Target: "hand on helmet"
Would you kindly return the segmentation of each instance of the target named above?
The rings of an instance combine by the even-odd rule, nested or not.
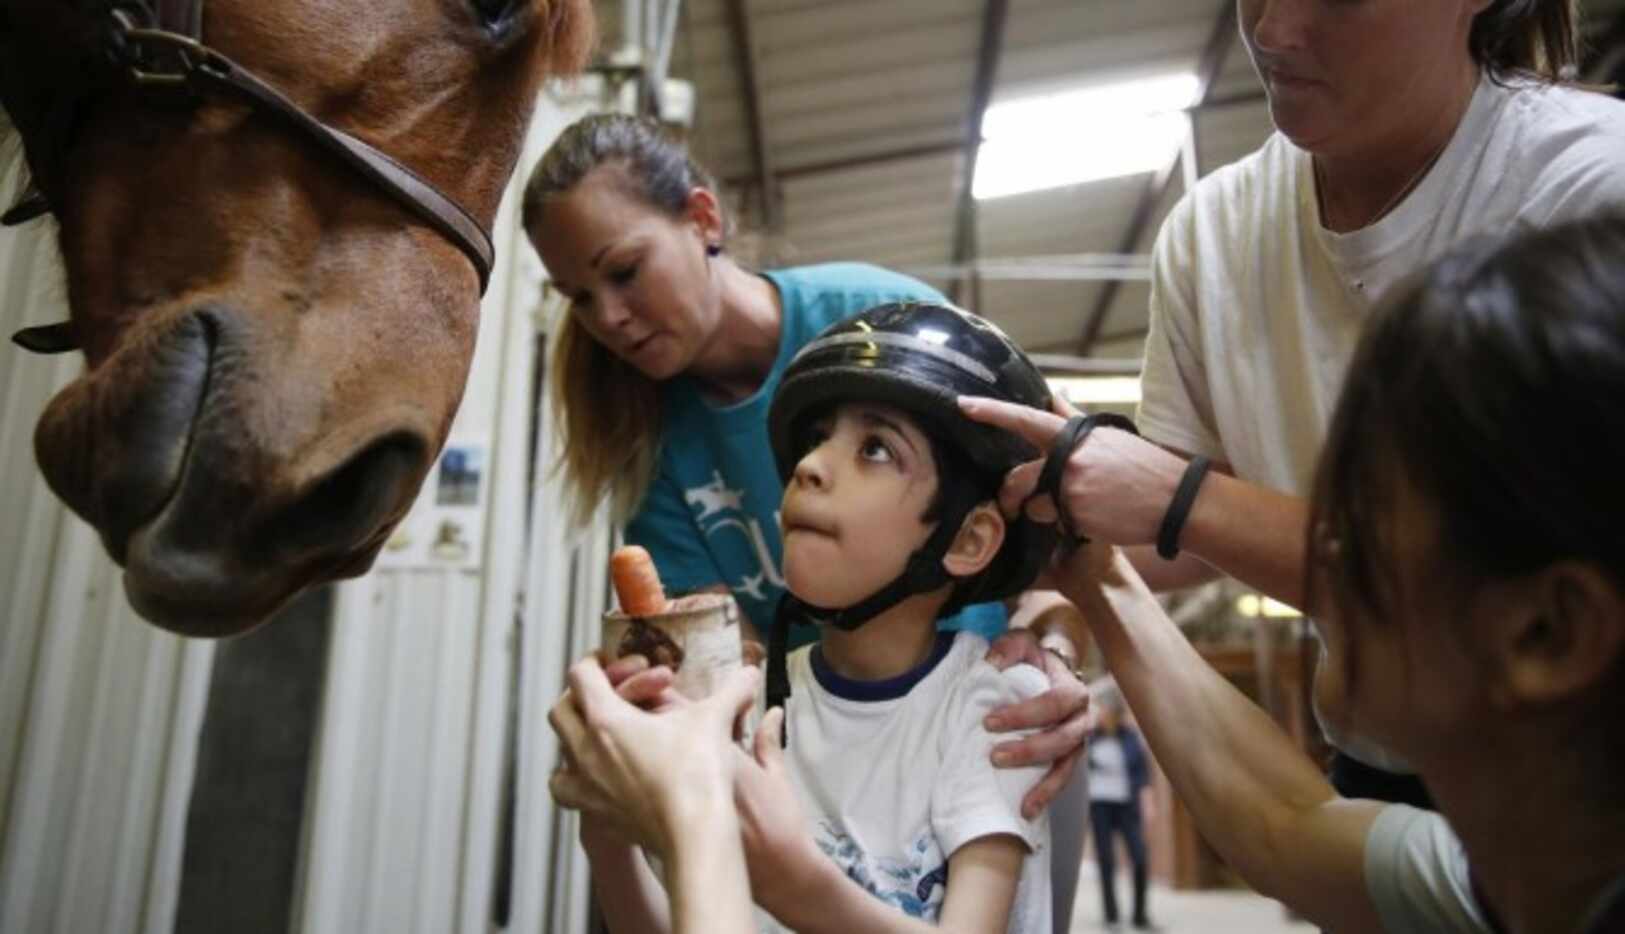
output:
[[[1155,543],[1161,521],[1186,467],[1184,460],[1154,444],[1125,431],[1103,426],[1090,433],[1085,442],[1073,451],[1058,482],[1060,505],[1048,495],[1034,495],[1043,464],[1042,459],[1021,464],[1009,472],[1000,493],[1000,507],[1011,517],[1024,510],[1029,517],[1040,522],[1055,522],[1057,506],[1066,510],[1076,531],[1090,538],[1121,546]],[[959,405],[968,418],[1015,433],[1046,453],[1069,418],[1080,412],[1057,396],[1052,413],[990,399],[962,396]]]

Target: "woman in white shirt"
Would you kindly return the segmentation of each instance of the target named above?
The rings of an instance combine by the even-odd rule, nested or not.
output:
[[[1173,209],[1156,242],[1138,438],[1108,428],[1092,433],[1068,463],[1060,484],[1080,495],[1074,521],[1078,532],[1125,547],[1138,572],[1156,589],[1190,585],[1224,572],[1281,601],[1314,612],[1302,590],[1306,494],[1350,356],[1376,297],[1455,244],[1478,234],[1543,228],[1625,203],[1625,102],[1561,84],[1576,63],[1577,25],[1570,0],[1239,0],[1241,32],[1265,87],[1278,131],[1255,153],[1206,177]],[[1392,793],[1381,771],[1409,773],[1408,763],[1359,736],[1327,731],[1342,751],[1332,778],[1346,794],[1422,801],[1419,784]],[[1196,497],[1181,510],[1170,509],[1183,479]]]

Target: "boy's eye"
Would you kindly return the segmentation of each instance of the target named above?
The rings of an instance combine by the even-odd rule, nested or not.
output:
[[[612,270],[609,277],[612,282],[618,286],[623,286],[629,283],[635,278],[638,268],[636,263]]]
[[[864,460],[879,463],[889,463],[895,460],[892,450],[883,440],[876,436],[871,436],[864,439],[859,450],[860,457]]]

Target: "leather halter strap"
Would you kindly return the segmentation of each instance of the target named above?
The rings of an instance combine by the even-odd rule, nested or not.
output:
[[[378,186],[464,252],[475,267],[483,296],[496,256],[488,231],[458,203],[406,166],[358,138],[321,122],[273,87],[201,41],[203,0],[156,0],[155,6],[146,0],[126,0],[113,6],[109,51],[136,87],[181,88],[196,92],[223,91],[241,95],[261,110],[279,117]],[[78,347],[68,323],[23,329],[12,338],[20,347],[42,353],[66,352]],[[17,223],[50,210],[44,203],[30,200],[7,212],[5,223]]]
[[[157,0],[156,21],[158,28],[177,33],[201,41],[202,29],[202,12],[203,0]]]

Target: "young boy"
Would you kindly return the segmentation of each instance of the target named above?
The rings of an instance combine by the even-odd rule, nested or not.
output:
[[[1043,769],[995,769],[989,759],[994,738],[982,725],[988,711],[1046,691],[1048,681],[1037,669],[1021,664],[1001,672],[983,660],[988,645],[977,635],[937,631],[936,621],[966,604],[1012,596],[1028,586],[1055,543],[1049,528],[1001,516],[995,496],[1006,471],[1037,453],[1014,436],[970,422],[958,413],[957,396],[970,393],[1048,409],[1048,388],[1029,360],[997,329],[973,315],[941,304],[882,305],[833,326],[804,348],[786,370],[771,405],[769,433],[786,488],[781,511],[787,596],[775,628],[768,675],[769,704],[782,700],[788,745],[778,769],[778,714],[769,714],[756,751],[767,769],[743,767],[740,792],[756,900],[789,930],[851,934],[942,928],[981,932],[1051,933],[1047,817],[1025,821],[1019,804]],[[652,881],[624,851],[583,830],[612,931],[662,928]],[[793,618],[819,623],[821,640],[784,658],[785,635]],[[798,818],[803,831],[779,827]]]

